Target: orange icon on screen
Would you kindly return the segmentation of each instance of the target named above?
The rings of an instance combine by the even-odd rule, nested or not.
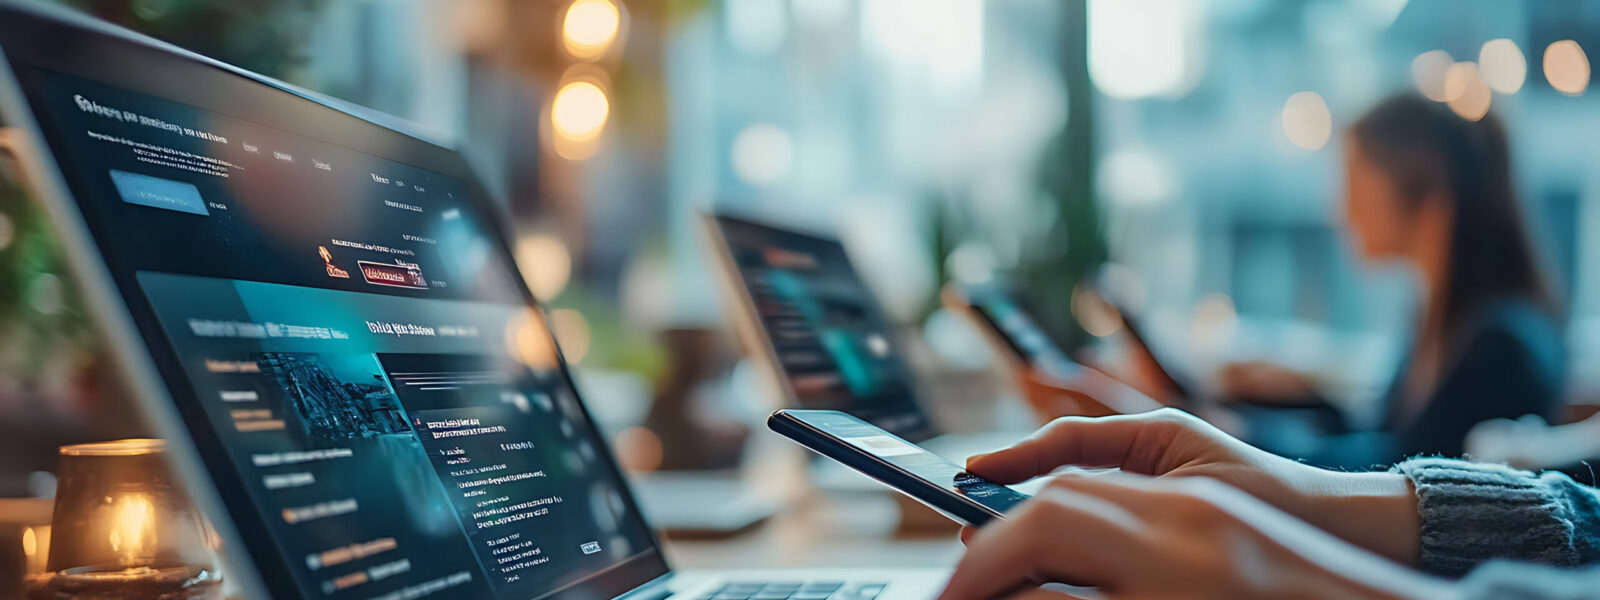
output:
[[[331,261],[332,256],[329,250],[324,246],[319,246],[319,254],[324,260],[328,276],[338,278],[349,278],[350,276],[348,271],[333,265]]]

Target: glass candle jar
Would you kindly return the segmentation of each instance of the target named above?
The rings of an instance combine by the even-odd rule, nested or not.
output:
[[[221,598],[221,585],[214,535],[172,473],[166,458],[163,440],[133,439],[62,447],[46,574],[34,578],[28,595],[33,598],[163,598]]]

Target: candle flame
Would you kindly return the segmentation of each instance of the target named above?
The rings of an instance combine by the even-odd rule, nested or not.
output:
[[[129,494],[119,498],[112,510],[112,522],[109,528],[109,536],[108,540],[113,551],[121,555],[125,563],[132,563],[137,559],[154,536],[155,514],[154,507],[149,497],[143,494]]]
[[[36,555],[38,550],[37,543],[37,535],[32,527],[26,527],[23,532],[21,542],[24,554],[28,557],[32,557]]]

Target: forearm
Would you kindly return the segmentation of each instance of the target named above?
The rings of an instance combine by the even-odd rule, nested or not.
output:
[[[1286,479],[1297,491],[1288,497],[1297,499],[1286,510],[1311,524],[1352,544],[1405,566],[1415,566],[1418,562],[1421,526],[1415,490],[1410,480],[1403,475],[1392,473],[1339,473],[1295,465],[1296,469]]]

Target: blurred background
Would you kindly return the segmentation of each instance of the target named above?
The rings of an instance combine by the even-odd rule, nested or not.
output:
[[[74,0],[67,3],[100,17],[284,81],[415,121],[462,146],[514,222],[519,260],[534,292],[554,308],[553,325],[586,394],[633,470],[728,466],[726,455],[686,453],[660,439],[688,421],[736,432],[764,415],[762,376],[739,356],[694,215],[713,208],[838,232],[905,336],[919,370],[971,385],[940,386],[939,403],[983,402],[996,389],[993,362],[965,324],[939,307],[938,290],[947,281],[1023,280],[1044,324],[1064,346],[1115,357],[1116,323],[1075,309],[1074,292],[1093,273],[1109,274],[1130,290],[1153,343],[1202,379],[1224,363],[1271,357],[1349,391],[1329,399],[1368,420],[1414,325],[1417,290],[1405,271],[1360,267],[1342,232],[1341,129],[1375,103],[1396,92],[1418,92],[1473,120],[1492,109],[1507,123],[1521,196],[1568,307],[1569,393],[1578,404],[1600,394],[1600,250],[1599,137],[1580,133],[1599,126],[1586,52],[1600,45],[1600,3],[1574,0],[1087,0]],[[0,495],[45,495],[57,445],[140,433],[70,285],[48,229],[13,179],[0,194],[0,435],[11,441],[0,455]]]

